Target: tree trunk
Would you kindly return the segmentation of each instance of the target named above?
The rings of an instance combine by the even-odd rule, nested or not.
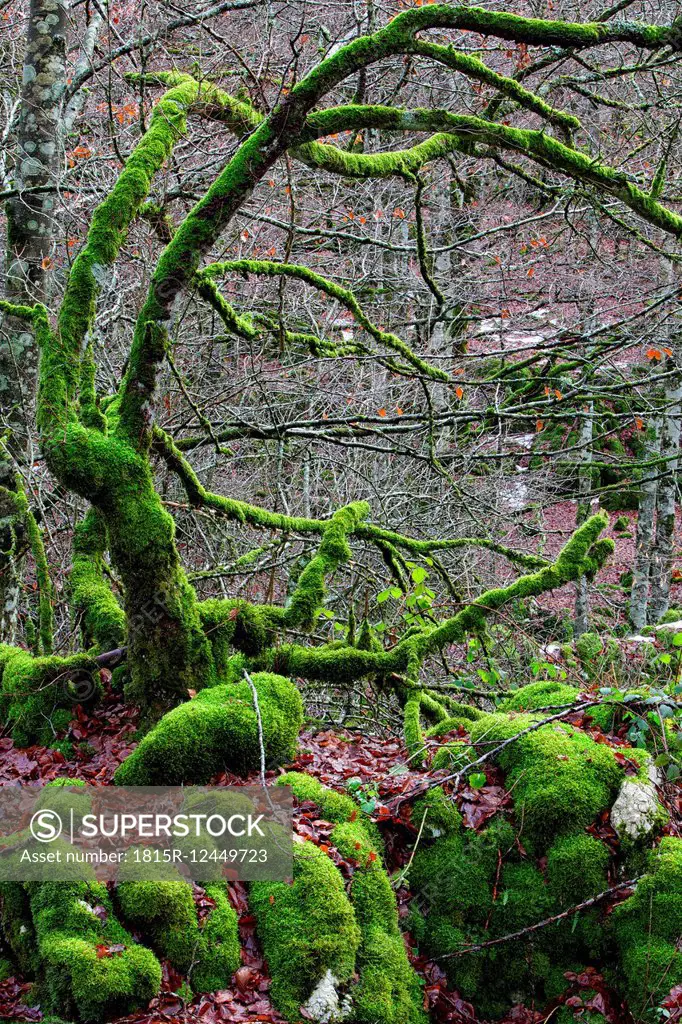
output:
[[[15,128],[14,187],[22,193],[7,200],[7,298],[20,306],[46,301],[48,295],[53,235],[54,184],[58,168],[58,129],[64,84],[67,22],[65,0],[30,0],[21,100]],[[0,336],[0,407],[3,413],[3,426],[11,432],[6,452],[0,452],[0,488],[13,490],[16,464],[23,467],[30,459],[30,427],[32,423],[38,361],[38,351],[33,332],[17,321],[7,318],[6,333]],[[0,639],[11,640],[16,630],[20,570],[17,555],[22,539],[16,537],[13,523],[4,514],[0,519]]]
[[[673,375],[666,387],[664,414],[661,435],[661,456],[667,460],[660,467],[661,477],[658,482],[656,510],[656,532],[651,565],[651,593],[648,618],[650,623],[657,623],[668,609],[675,528],[675,505],[678,489],[677,477],[680,436],[680,418],[682,414],[682,376],[679,372],[676,351],[673,356],[668,358],[666,369]]]
[[[630,621],[634,630],[639,631],[646,625],[651,567],[652,545],[653,540],[659,466],[652,466],[644,468],[642,475],[636,536],[636,545],[630,606]],[[645,446],[645,459],[654,459],[660,451],[660,434],[658,421],[653,421],[647,431],[647,442]]]
[[[578,489],[579,493],[576,514],[576,525],[580,526],[588,517],[590,512],[589,495],[592,488],[592,448],[594,417],[594,403],[590,402],[586,408],[586,415],[583,421],[580,436],[582,466],[579,471]],[[576,588],[574,631],[576,638],[589,630],[589,594],[587,578],[583,576],[577,581]]]

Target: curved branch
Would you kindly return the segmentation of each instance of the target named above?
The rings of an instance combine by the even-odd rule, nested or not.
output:
[[[168,434],[157,426],[153,433],[154,450],[163,458],[167,465],[180,479],[192,504],[198,507],[206,507],[234,521],[260,528],[307,535],[324,535],[331,521],[302,517],[295,517],[269,511],[245,502],[215,494],[205,489],[193,469]],[[546,560],[528,553],[517,551],[497,542],[483,538],[425,539],[411,538],[373,524],[364,523],[359,516],[349,534],[358,538],[380,545],[388,543],[405,549],[416,555],[427,555],[435,551],[454,550],[465,547],[479,547],[502,555],[511,561],[529,568],[543,568],[549,564]]]

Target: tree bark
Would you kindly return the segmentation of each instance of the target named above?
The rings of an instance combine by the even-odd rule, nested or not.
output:
[[[30,0],[20,104],[15,127],[14,187],[21,193],[7,201],[7,299],[23,306],[45,301],[48,295],[53,241],[54,191],[32,191],[47,186],[56,180],[59,163],[58,129],[65,81],[67,16],[65,0]],[[8,317],[0,340],[0,403],[4,428],[9,428],[10,434],[6,452],[0,452],[0,487],[13,491],[16,465],[23,466],[30,460],[31,438],[38,363],[38,350],[33,333],[23,324]],[[11,640],[16,632],[20,572],[15,525],[7,515],[0,517],[0,639]]]
[[[659,466],[652,466],[644,469],[642,475],[636,536],[635,557],[630,606],[630,621],[634,630],[639,631],[646,625],[651,567],[652,550],[658,481]],[[648,442],[645,447],[645,458],[650,459],[655,458],[660,450],[660,433],[658,421],[653,421],[648,430]]]
[[[661,435],[661,456],[667,460],[660,467],[661,478],[658,483],[656,509],[656,532],[651,565],[651,593],[648,618],[650,623],[657,623],[669,608],[669,602],[675,526],[675,506],[678,489],[677,475],[680,438],[680,419],[682,415],[682,376],[679,371],[676,351],[667,361],[667,370],[673,375],[666,388],[664,413]]]
[[[587,414],[583,421],[580,436],[582,463],[579,473],[578,489],[579,493],[576,514],[576,525],[579,526],[586,521],[590,512],[589,495],[592,488],[592,448],[594,417],[594,403],[590,402],[586,409]],[[577,581],[575,606],[574,633],[576,638],[589,630],[589,591],[587,578],[583,576]]]

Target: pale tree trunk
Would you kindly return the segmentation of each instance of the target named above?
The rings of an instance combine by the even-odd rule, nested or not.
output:
[[[590,493],[592,489],[592,447],[594,423],[594,403],[590,402],[585,410],[586,414],[583,420],[580,435],[581,457],[581,464],[578,480],[578,504],[576,512],[576,525],[580,526],[590,515]],[[574,635],[578,637],[589,630],[589,587],[587,578],[583,576],[576,582],[576,593],[574,617]]]
[[[642,471],[638,517],[636,534],[635,557],[630,605],[630,619],[633,629],[638,632],[646,625],[649,591],[658,481],[660,466],[654,465],[646,468]],[[648,426],[644,457],[647,460],[655,459],[660,450],[660,424],[655,420]]]
[[[13,131],[14,147],[13,187],[20,193],[7,201],[7,298],[17,304],[29,305],[46,301],[53,244],[54,186],[59,165],[58,142],[60,113],[65,83],[65,64],[67,17],[65,0],[30,0],[20,106]],[[16,465],[23,466],[30,460],[31,430],[38,361],[38,352],[33,333],[17,322],[7,319],[0,337],[0,408],[2,412],[2,427],[11,431],[6,452],[0,458],[0,639],[11,640],[16,630],[19,581],[17,553],[21,545],[12,516],[14,479]]]
[[[648,616],[649,623],[657,623],[668,609],[674,544],[675,522],[675,507],[678,488],[677,478],[680,437],[680,418],[682,414],[682,375],[679,371],[679,353],[676,345],[672,356],[668,358],[666,368],[672,375],[666,385],[664,410],[661,434],[661,455],[666,461],[661,464],[657,491],[656,512],[656,532],[651,563],[651,592]]]

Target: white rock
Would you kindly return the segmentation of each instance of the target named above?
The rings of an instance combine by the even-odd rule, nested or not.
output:
[[[663,630],[665,631],[669,630],[675,632],[682,631],[682,621],[671,622],[658,624],[655,628],[657,630]]]
[[[611,810],[611,823],[618,833],[633,839],[644,837],[652,831],[659,812],[659,804],[656,791],[652,783],[628,777],[622,784],[617,798]]]
[[[304,1006],[308,1014],[321,1024],[331,1024],[342,1021],[348,1017],[352,1008],[350,999],[346,996],[341,1002],[336,988],[338,981],[328,969],[316,986]]]

